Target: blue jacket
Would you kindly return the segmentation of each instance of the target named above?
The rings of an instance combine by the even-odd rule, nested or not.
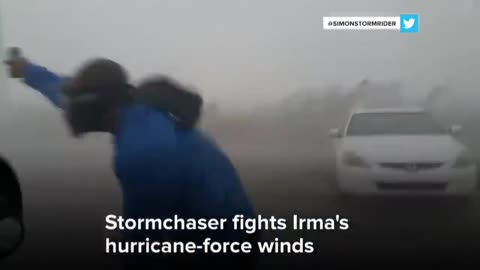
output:
[[[128,217],[154,217],[163,218],[178,215],[182,217],[204,218],[215,217],[224,217],[228,218],[238,214],[250,217],[254,215],[254,211],[246,195],[235,169],[225,154],[221,151],[217,145],[199,131],[194,129],[188,130],[177,128],[173,120],[164,113],[156,109],[140,104],[135,104],[126,107],[121,112],[119,123],[114,133],[115,161],[115,172],[120,182],[124,196],[124,215]],[[40,66],[30,64],[25,71],[25,82],[48,98],[56,106],[61,107],[61,97],[59,89],[64,82],[63,78]]]

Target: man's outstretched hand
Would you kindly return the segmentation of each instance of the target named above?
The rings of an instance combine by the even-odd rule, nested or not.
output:
[[[28,62],[25,58],[20,55],[21,54],[20,49],[15,48],[11,48],[13,49],[10,49],[10,59],[4,61],[7,66],[9,70],[9,73],[12,78],[23,78],[24,76],[24,70]]]
[[[23,78],[24,76],[24,70],[28,62],[26,59],[20,58],[21,59],[6,60],[5,63],[7,66],[9,70],[9,73],[12,78]]]

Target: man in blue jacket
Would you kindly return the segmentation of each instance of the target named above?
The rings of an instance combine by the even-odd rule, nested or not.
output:
[[[80,136],[89,132],[108,132],[113,135],[114,153],[114,170],[120,182],[124,198],[124,216],[131,218],[143,218],[147,217],[166,218],[176,215],[189,218],[231,218],[237,214],[252,218],[255,214],[235,169],[228,158],[217,145],[194,127],[194,122],[181,126],[181,119],[169,111],[160,109],[147,102],[136,102],[131,92],[141,92],[143,88],[135,89],[128,84],[128,76],[120,65],[108,59],[94,59],[83,65],[72,79],[67,79],[56,74],[41,66],[35,65],[23,58],[7,60],[12,78],[23,78],[25,83],[45,96],[56,106],[63,109],[67,121],[74,135]],[[185,235],[180,232],[133,232],[124,236],[128,240],[143,240],[147,237],[160,241],[178,239],[201,241],[206,232]],[[219,240],[243,242],[249,240],[245,234],[231,230],[214,233]],[[155,82],[170,89],[177,85],[166,78]],[[134,256],[130,262],[136,263],[151,262],[150,258]],[[156,255],[157,259],[164,256]]]

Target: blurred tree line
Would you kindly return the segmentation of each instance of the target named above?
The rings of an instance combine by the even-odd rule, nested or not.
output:
[[[333,127],[343,128],[351,111],[356,108],[389,107],[396,107],[409,106],[425,108],[441,123],[447,128],[451,125],[458,124],[463,127],[463,133],[460,139],[469,145],[475,152],[480,152],[480,130],[478,123],[480,119],[480,106],[466,105],[463,100],[470,100],[475,97],[465,95],[461,101],[458,89],[447,85],[437,85],[428,90],[426,95],[410,100],[403,95],[404,85],[396,81],[381,82],[366,79],[350,87],[332,86],[321,89],[312,88],[308,89],[303,89],[287,97],[277,104],[258,108],[249,112],[239,113],[230,113],[222,111],[217,104],[210,104],[206,105],[203,127],[220,139],[230,141],[275,142],[279,140],[293,142],[329,143],[328,130]]]

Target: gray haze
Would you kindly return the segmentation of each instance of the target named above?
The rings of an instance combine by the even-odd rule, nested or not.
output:
[[[406,96],[426,107],[446,126],[459,123],[465,129],[459,138],[480,162],[479,96],[480,82],[480,4],[478,0],[351,0],[347,1],[333,0],[169,0],[0,0],[2,31],[7,45],[21,46],[31,60],[60,73],[70,74],[87,58],[101,56],[114,59],[126,66],[135,81],[154,73],[165,73],[199,89],[214,106],[209,106],[200,126],[212,135],[232,160],[255,207],[265,216],[297,213],[312,217],[339,214],[354,217],[357,233],[352,241],[312,231],[300,236],[317,241],[323,250],[344,251],[348,246],[362,252],[366,243],[391,253],[403,255],[409,251],[420,254],[416,244],[423,239],[437,239],[428,243],[461,246],[455,235],[464,234],[473,240],[480,225],[480,189],[475,195],[472,206],[463,211],[447,211],[438,205],[406,204],[403,212],[387,203],[358,204],[358,208],[344,208],[336,192],[334,149],[328,133],[330,127],[344,128],[345,117],[352,107],[362,102],[397,104]],[[36,92],[11,79],[8,88],[15,109],[12,114],[1,114],[0,155],[9,162],[17,173],[24,192],[27,236],[23,251],[17,253],[17,259],[34,265],[53,264],[51,255],[66,254],[65,259],[77,264],[103,248],[106,232],[102,230],[105,213],[122,213],[122,192],[112,169],[112,149],[109,135],[92,134],[81,140],[72,139],[61,115]],[[341,31],[327,32],[322,29],[322,17],[329,15],[397,16],[402,13],[419,13],[419,33]],[[450,233],[455,243],[445,238]],[[399,247],[402,251],[392,251],[392,246]],[[78,252],[82,244],[87,248]],[[266,237],[273,239],[274,232]]]
[[[205,0],[160,1],[154,0],[131,1],[107,0],[102,1],[44,0],[40,1],[20,0],[2,0],[2,18],[6,43],[23,47],[31,59],[58,72],[70,73],[86,58],[97,56],[111,57],[125,65],[136,80],[153,73],[168,73],[186,83],[196,86],[210,100],[216,101],[226,108],[244,108],[277,100],[303,88],[321,89],[325,85],[339,84],[350,86],[366,77],[376,80],[398,79],[408,82],[412,89],[424,89],[435,83],[453,82],[471,85],[476,71],[480,70],[479,57],[480,40],[478,33],[480,8],[473,0],[397,1],[371,0],[358,1],[276,0],[249,0],[239,1]],[[420,14],[420,33],[411,35],[400,34],[396,32],[327,32],[322,29],[322,17],[326,15],[396,15],[407,12]],[[39,102],[38,96],[25,90],[15,90],[14,97],[20,102]]]

